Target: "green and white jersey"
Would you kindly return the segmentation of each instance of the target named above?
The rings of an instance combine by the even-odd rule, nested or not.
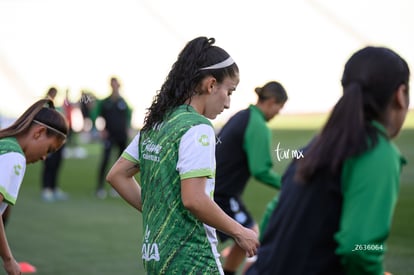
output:
[[[26,167],[26,160],[23,152],[20,146],[15,138],[10,137],[1,139],[0,140],[0,192],[3,197],[3,201],[0,205],[0,213],[2,214],[6,209],[8,204],[14,205],[17,199],[18,194],[24,175]]]
[[[135,138],[125,151],[123,157],[140,165],[141,173],[142,203],[144,234],[142,250],[142,257],[146,271],[151,274],[223,274],[218,252],[216,247],[217,241],[215,229],[201,222],[189,211],[183,206],[181,198],[181,180],[189,178],[206,177],[207,181],[205,192],[213,201],[215,168],[215,134],[211,123],[203,116],[197,113],[191,106],[183,105],[171,113],[163,123],[154,129],[143,132]]]

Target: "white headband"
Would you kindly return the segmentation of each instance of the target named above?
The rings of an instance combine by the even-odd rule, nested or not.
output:
[[[224,68],[229,66],[235,63],[231,57],[230,55],[226,60],[223,61],[207,67],[200,68],[199,70],[203,70],[218,69]]]
[[[33,120],[33,122],[34,122],[51,130],[61,135],[65,138],[67,137],[66,134],[65,134],[62,132],[48,125],[37,120]]]

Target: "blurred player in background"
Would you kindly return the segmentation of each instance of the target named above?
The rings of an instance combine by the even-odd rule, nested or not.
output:
[[[122,154],[127,145],[129,132],[131,125],[131,117],[132,111],[125,100],[120,93],[120,83],[117,77],[110,77],[111,94],[109,96],[102,100],[97,101],[92,116],[95,122],[97,117],[102,117],[105,121],[105,126],[101,133],[101,137],[103,145],[103,149],[102,156],[98,172],[98,179],[95,193],[98,198],[103,199],[108,195],[104,185],[108,165],[110,160],[111,152],[115,146],[118,150],[118,156]],[[112,195],[117,196],[113,191]]]
[[[400,175],[405,160],[391,140],[397,136],[404,122],[409,104],[409,69],[407,63],[396,53],[388,48],[378,47],[366,47],[352,54],[345,66],[342,78],[343,94],[333,109],[321,132],[304,148],[304,158],[293,161],[284,174],[279,201],[268,222],[256,262],[247,271],[247,275],[286,274],[292,275],[313,274],[346,274],[353,275],[372,274],[379,275],[384,274],[383,260],[386,249],[385,242],[389,235],[392,219],[398,196]]]
[[[43,168],[41,176],[42,190],[41,196],[43,201],[47,202],[51,202],[68,199],[68,194],[62,190],[59,186],[59,172],[61,168],[63,159],[63,153],[65,149],[66,143],[56,151],[48,155],[46,159],[43,163]],[[69,140],[71,133],[71,128],[70,117],[70,113],[66,113],[67,109],[64,106],[55,108],[64,115],[68,123],[68,130],[67,141]],[[47,92],[46,97],[54,102],[58,92],[56,87],[50,87]]]
[[[288,98],[287,94],[283,86],[275,80],[267,83],[262,87],[257,87],[255,91],[259,98],[255,105],[250,105],[247,109],[240,111],[230,118],[219,133],[216,148],[217,169],[216,173],[215,202],[230,216],[239,223],[258,232],[258,226],[247,209],[242,199],[243,192],[249,179],[253,177],[261,182],[277,189],[280,189],[280,176],[274,172],[271,153],[271,133],[266,123],[277,115],[284,105]],[[225,259],[223,267],[225,274],[235,274],[246,257],[244,250],[235,243],[223,252]],[[219,239],[223,242],[229,239],[228,235],[218,232]]]

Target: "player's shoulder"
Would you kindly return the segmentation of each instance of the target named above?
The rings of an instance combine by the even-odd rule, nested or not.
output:
[[[193,107],[189,105],[181,105],[174,110],[169,117],[168,122],[168,124],[181,126],[185,128],[187,127],[189,128],[196,125],[200,124],[204,124],[208,125],[212,127],[212,123],[204,116],[195,111]]]
[[[370,178],[383,178],[393,174],[399,174],[401,170],[402,166],[405,162],[405,160],[393,142],[381,134],[379,134],[376,144],[363,153],[346,160],[344,164],[343,175],[352,174],[357,178],[361,178],[364,175],[369,175]]]
[[[371,162],[382,163],[386,166],[390,163],[400,159],[402,156],[399,150],[395,144],[388,138],[381,134],[378,135],[377,143],[373,147],[369,149],[360,156],[359,155],[359,160],[363,162]]]
[[[16,139],[17,138],[12,137],[8,137],[6,138],[0,139],[0,155],[1,155],[14,152],[19,154],[24,155],[22,149]]]

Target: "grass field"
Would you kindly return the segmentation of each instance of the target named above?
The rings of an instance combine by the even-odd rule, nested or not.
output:
[[[28,261],[37,267],[37,274],[46,275],[69,275],[144,274],[141,259],[141,215],[120,199],[114,198],[99,200],[93,196],[100,153],[100,144],[85,145],[89,153],[86,159],[65,159],[60,176],[60,186],[71,195],[69,201],[50,203],[42,202],[40,198],[40,174],[42,162],[28,166],[24,182],[16,205],[12,209],[10,221],[6,228],[10,245],[18,261]],[[403,172],[399,201],[397,206],[385,261],[386,269],[397,275],[406,275],[413,274],[414,266],[414,224],[412,220],[414,216],[414,145],[414,129],[407,127],[396,141],[401,150],[409,161]],[[303,145],[313,136],[324,117],[310,119],[310,116],[303,116],[304,123],[295,127],[282,119],[273,122],[277,126],[273,133],[273,146],[279,144],[284,148],[296,149]],[[259,220],[267,202],[275,195],[275,191],[252,180],[248,186],[245,199],[255,218]],[[280,161],[274,156],[275,171],[282,173],[289,161]]]

